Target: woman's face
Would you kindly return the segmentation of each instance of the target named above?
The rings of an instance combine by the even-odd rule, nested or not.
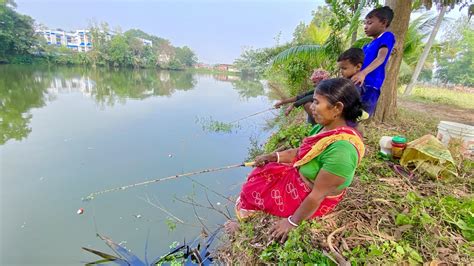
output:
[[[325,96],[315,93],[313,97],[313,102],[310,107],[313,117],[317,123],[323,126],[329,125],[332,122],[337,119],[337,114],[338,114],[336,106],[330,104],[328,100]]]

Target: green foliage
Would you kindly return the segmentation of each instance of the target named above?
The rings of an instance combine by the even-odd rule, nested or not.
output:
[[[246,159],[246,161],[252,161],[258,156],[264,154],[263,145],[261,144],[259,144],[258,139],[255,137],[250,137],[249,139],[250,143],[248,149],[248,156]]]
[[[280,130],[272,135],[267,142],[264,147],[265,153],[269,153],[283,147],[286,148],[295,148],[299,147],[301,140],[306,137],[311,129],[311,125],[305,123],[303,124],[291,125]]]
[[[161,257],[156,265],[163,265],[163,264],[176,266],[183,265],[185,261],[184,256],[185,255],[183,251],[179,251],[173,254]],[[172,250],[179,246],[179,242],[175,241],[169,246],[170,250]]]
[[[0,20],[1,24],[0,31],[0,62],[3,61],[8,62],[10,58],[18,56],[15,62],[26,63],[26,60],[21,56],[29,55],[31,47],[36,43],[33,26],[33,20],[31,17],[17,13],[14,9],[15,5],[13,1],[9,1],[10,4],[0,5]]]
[[[108,50],[109,58],[109,59],[113,65],[114,66],[125,66],[129,64],[130,64],[130,58],[129,49],[126,38],[119,34],[114,36],[110,42]]]
[[[456,21],[448,35],[447,35],[443,44],[444,49],[438,51],[437,58],[439,66],[436,72],[436,77],[445,83],[461,84],[468,86],[474,86],[474,76],[471,74],[474,73],[474,27],[472,23],[468,21],[466,17],[463,17]]]
[[[422,197],[413,192],[408,192],[406,198],[410,209],[405,213],[397,213],[395,221],[396,225],[402,225],[425,226],[433,225],[437,222],[443,222],[452,226],[454,230],[458,231],[469,241],[474,241],[474,198],[455,198],[451,196],[443,197],[440,199],[437,197]],[[434,212],[438,214],[437,216],[443,219],[442,221],[438,221],[429,215]]]
[[[234,61],[234,65],[239,69],[240,69],[243,75],[258,75],[262,74],[268,67],[273,57],[289,47],[289,43],[285,45],[269,48],[257,49],[253,49],[249,48],[245,49],[239,58]]]
[[[407,243],[403,242],[386,241],[381,244],[372,244],[367,247],[359,246],[355,248],[348,252],[347,251],[343,253],[346,257],[348,257],[351,264],[355,265],[369,263],[379,264],[392,263],[399,263],[404,262],[408,260],[409,265],[414,265],[422,263],[423,259],[419,253]]]
[[[196,122],[201,124],[203,130],[211,132],[216,132],[231,133],[233,129],[238,128],[239,128],[239,125],[237,124],[228,123],[215,120],[211,117],[207,118],[196,118]]]
[[[175,230],[177,226],[176,221],[170,218],[166,219],[165,221],[169,231],[171,232]]]
[[[260,256],[261,260],[267,263],[298,264],[327,265],[334,265],[336,264],[320,251],[312,247],[311,239],[309,230],[310,226],[309,222],[304,222],[295,229],[290,232],[287,241],[283,244],[274,242],[264,249]]]

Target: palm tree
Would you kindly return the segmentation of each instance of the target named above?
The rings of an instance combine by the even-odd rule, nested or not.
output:
[[[428,56],[430,50],[434,42],[435,38],[447,9],[447,6],[442,6],[439,14],[435,24],[428,40],[423,50],[423,52],[417,64],[410,82],[406,88],[404,95],[409,95],[417,81],[419,74],[420,74],[423,67]]]
[[[421,55],[423,50],[425,40],[430,34],[433,28],[436,23],[437,19],[433,14],[428,12],[429,13],[424,13],[415,19],[410,22],[408,29],[405,35],[405,41],[403,51],[403,55],[400,72],[399,73],[399,78],[403,81],[407,82],[407,80],[413,73]],[[425,67],[432,63],[432,60],[425,61],[423,66]]]
[[[292,47],[282,52],[275,57],[272,62],[272,66],[276,66],[282,64],[290,62],[292,60],[298,59],[304,61],[314,60],[316,66],[322,67],[328,70],[334,70],[336,60],[339,55],[350,43],[353,39],[353,33],[356,32],[360,23],[360,17],[362,9],[367,6],[368,1],[371,5],[374,1],[359,0],[347,1],[343,2],[336,0],[326,1],[334,15],[327,24],[319,25],[311,24],[307,29],[307,34],[311,42]]]

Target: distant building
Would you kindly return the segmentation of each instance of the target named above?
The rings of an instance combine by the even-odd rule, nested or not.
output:
[[[150,40],[145,39],[141,38],[136,38],[139,39],[141,42],[142,40],[143,45],[148,46],[152,47],[150,46],[152,46],[152,41]]]
[[[87,52],[92,48],[93,44],[93,40],[89,30],[77,30],[73,32],[66,32],[61,30],[39,29],[35,31],[39,35],[43,36],[49,45],[64,46],[79,52]],[[152,41],[140,38],[137,38],[146,46],[152,46]],[[110,40],[114,34],[112,33],[107,33],[107,39]]]
[[[208,64],[200,63],[199,63],[195,65],[195,68],[208,69],[212,69],[212,66]]]
[[[230,64],[219,64],[214,67],[216,70],[223,71],[236,72],[240,72],[240,70],[239,70],[232,65]]]

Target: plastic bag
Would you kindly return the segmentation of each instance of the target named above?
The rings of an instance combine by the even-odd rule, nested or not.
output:
[[[433,135],[427,135],[408,143],[408,144],[400,160],[400,165],[406,167],[414,165],[416,171],[424,172],[433,177],[446,178],[456,176],[458,175],[453,158],[449,150]]]

